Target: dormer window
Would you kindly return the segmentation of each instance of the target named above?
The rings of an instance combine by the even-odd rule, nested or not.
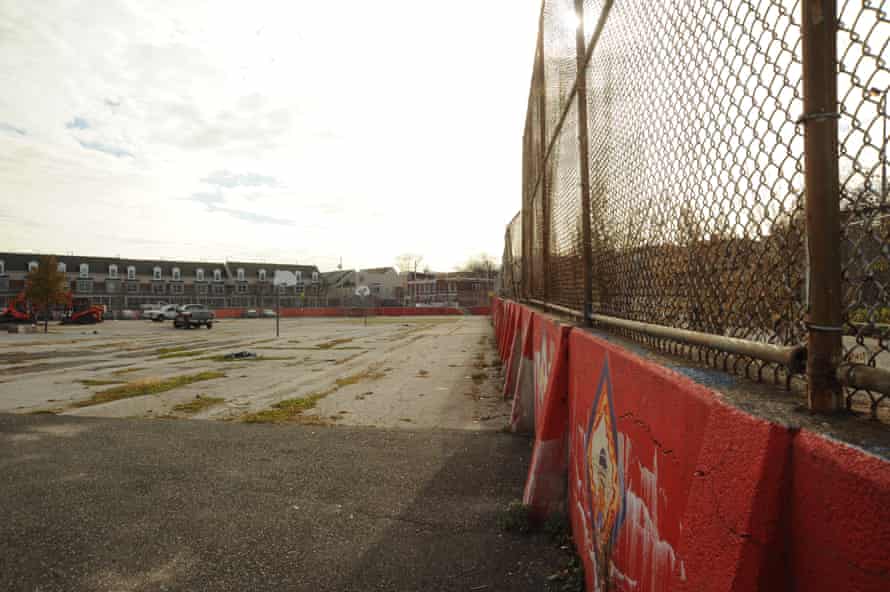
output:
[[[5,275],[5,261],[1,260],[0,261],[0,275]]]
[[[318,282],[319,278],[319,272],[317,271],[313,271],[312,274],[312,281],[314,282]]]
[[[215,269],[213,273],[213,281],[218,282],[222,281],[222,274],[221,270],[217,269]]]
[[[265,282],[266,280],[266,270],[262,269],[260,269],[258,273],[258,278],[260,282]]]
[[[113,264],[112,263],[109,267],[108,274],[110,279],[117,279],[118,275],[118,269],[117,265]]]
[[[174,267],[172,271],[172,279],[175,281],[180,281],[181,279],[181,272],[179,268],[178,267]]]
[[[34,261],[32,261],[28,263],[28,267],[27,268],[29,273],[37,270],[39,266],[38,262]]]
[[[156,280],[161,280],[162,278],[162,269],[159,267],[154,267],[153,270],[153,279]]]
[[[238,268],[236,272],[237,278],[238,281],[241,282],[245,281],[245,270],[242,268]]]
[[[63,262],[58,262],[57,265],[57,271],[60,273],[66,273],[67,269],[66,264]]]
[[[127,279],[131,281],[135,280],[136,278],[136,268],[133,266],[128,266],[127,269]]]
[[[89,276],[89,265],[84,263],[82,263],[79,267],[79,277],[84,278],[90,277]]]
[[[200,268],[196,270],[196,281],[201,282],[203,282],[205,278],[204,274],[204,270]]]
[[[298,270],[297,270],[293,273],[295,273],[296,281],[298,283],[302,283],[302,271]]]

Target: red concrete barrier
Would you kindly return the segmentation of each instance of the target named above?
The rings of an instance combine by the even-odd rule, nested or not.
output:
[[[535,442],[523,497],[524,504],[528,505],[535,520],[541,522],[554,513],[564,511],[566,503],[567,461],[568,394],[567,389],[568,368],[567,351],[569,327],[561,324],[547,315],[537,313],[533,316],[534,354],[534,420]]]
[[[448,307],[374,307],[365,308],[333,307],[289,308],[280,309],[281,317],[352,317],[375,316],[440,316],[465,315],[464,311],[458,308]],[[226,308],[224,309],[215,309],[214,313],[218,319],[244,318],[248,308]],[[491,315],[491,306],[479,306],[466,309],[473,315]]]
[[[511,360],[510,368],[513,384],[511,393],[504,393],[509,397],[513,397],[513,403],[511,415],[511,431],[521,433],[532,433],[535,428],[535,399],[534,330],[534,320],[537,315],[527,308],[522,306],[519,318],[519,327],[517,331],[519,347],[518,356]]]
[[[524,403],[522,384],[530,381],[533,393],[535,444],[523,499],[540,521],[566,500],[575,543],[585,567],[588,590],[633,591],[817,591],[856,590],[876,592],[890,589],[890,464],[887,460],[812,432],[791,430],[731,406],[709,388],[586,331],[563,327],[546,315],[526,311],[518,304],[502,301],[495,304],[496,333],[515,374],[528,354],[522,337],[531,335],[534,369],[531,379],[519,372],[511,388]],[[567,470],[568,492],[563,494]]]

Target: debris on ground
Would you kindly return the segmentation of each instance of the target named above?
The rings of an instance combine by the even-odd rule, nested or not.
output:
[[[235,352],[229,353],[224,355],[223,358],[227,360],[244,359],[254,359],[258,357],[255,352],[245,351],[241,351],[239,352]]]

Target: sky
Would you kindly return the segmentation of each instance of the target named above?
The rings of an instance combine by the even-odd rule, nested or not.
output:
[[[341,260],[345,268],[392,265],[400,253],[421,253],[425,266],[446,271],[485,251],[500,260],[505,226],[521,206],[521,143],[541,0],[378,0],[305,1],[95,0],[0,0],[0,251],[29,251],[146,258],[295,262],[332,270]]]

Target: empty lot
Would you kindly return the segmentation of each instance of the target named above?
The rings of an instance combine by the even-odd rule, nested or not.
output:
[[[51,334],[0,334],[0,412],[123,417],[184,418],[271,423],[289,422],[419,428],[494,429],[504,426],[509,410],[498,395],[496,358],[488,317],[381,317],[364,319],[281,319],[279,337],[275,338],[275,319],[222,320],[211,329],[175,330],[170,322],[118,321],[91,326],[51,327]],[[257,355],[253,360],[226,360],[225,354],[246,351]]]

